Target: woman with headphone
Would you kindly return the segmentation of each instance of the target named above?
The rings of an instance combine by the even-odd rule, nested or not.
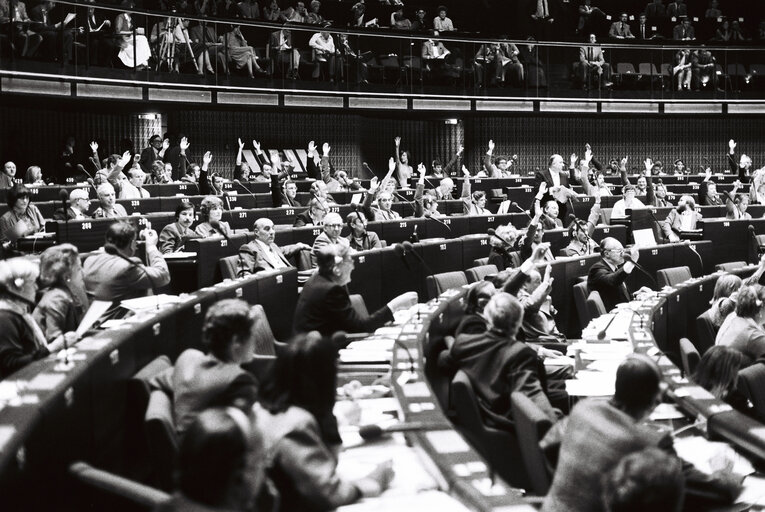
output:
[[[484,191],[471,192],[471,184],[470,179],[471,175],[468,169],[463,164],[462,169],[464,177],[461,199],[463,200],[463,211],[465,215],[471,215],[475,216],[482,215],[493,215],[493,213],[486,208],[487,199],[486,194]]]
[[[350,247],[354,250],[359,251],[381,248],[381,243],[377,233],[367,231],[367,220],[365,215],[361,212],[354,211],[348,214],[346,218],[346,223],[350,229],[350,233],[347,237],[350,243]]]

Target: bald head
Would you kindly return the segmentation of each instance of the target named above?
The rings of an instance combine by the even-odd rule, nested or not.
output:
[[[264,243],[269,244],[274,243],[275,235],[274,224],[269,218],[259,218],[254,222],[253,231],[256,239]]]
[[[10,161],[9,161],[4,164],[3,168],[3,172],[9,176],[14,177],[16,173],[16,166],[14,162]]]

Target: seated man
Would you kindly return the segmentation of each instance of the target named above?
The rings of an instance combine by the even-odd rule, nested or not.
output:
[[[570,243],[563,249],[565,256],[569,257],[593,254],[599,245],[591,238],[599,221],[601,212],[600,203],[601,205],[600,195],[596,192],[595,199],[595,203],[591,209],[587,222],[585,223],[578,219],[571,223],[568,228]]]
[[[671,438],[667,433],[642,424],[660,401],[661,393],[660,383],[661,379],[660,369],[654,361],[643,355],[631,355],[617,368],[614,397],[610,400],[587,399],[575,405],[570,416],[560,421],[549,430],[540,444],[544,450],[552,452],[559,448],[558,462],[552,484],[542,507],[542,511],[591,512],[605,512],[602,500],[602,477],[613,469],[625,455],[651,447],[658,447],[674,455]],[[701,492],[708,501],[707,505],[732,502],[740,491],[742,477],[732,474],[724,466],[730,463],[723,457],[722,464],[712,464],[724,470],[706,476],[689,464],[683,463],[687,490]],[[702,510],[708,507],[703,507],[690,510]]]
[[[185,243],[191,239],[200,238],[198,234],[190,228],[195,219],[194,210],[194,204],[190,203],[182,203],[176,208],[175,215],[176,222],[168,225],[163,228],[159,236],[160,244],[160,251],[164,254],[176,252],[184,249]]]
[[[580,48],[579,72],[583,90],[592,87],[598,88],[602,85],[604,87],[609,87],[613,84],[609,81],[610,66],[604,59],[604,52],[601,46],[597,42],[597,38],[595,34],[589,34],[589,44]]]
[[[381,248],[382,246],[379,237],[376,232],[371,232],[367,230],[367,220],[364,214],[360,212],[350,212],[346,218],[346,223],[352,231],[347,238],[350,244],[351,249],[355,251],[360,251]]]
[[[490,426],[512,430],[514,426],[510,408],[510,393],[517,391],[527,395],[552,421],[558,417],[557,411],[551,406],[543,388],[536,352],[524,342],[518,341],[516,336],[523,320],[523,307],[519,301],[508,293],[500,292],[491,297],[484,309],[483,314],[488,323],[488,329],[485,333],[459,335],[450,349],[447,359],[454,368],[464,371],[469,378],[477,396],[484,423]]]
[[[133,257],[136,246],[136,229],[133,224],[125,221],[119,221],[110,225],[105,236],[105,243],[102,249],[88,257],[84,262],[83,269],[85,287],[89,296],[97,300],[120,301],[131,298],[145,296],[149,290],[156,290],[170,283],[170,273],[163,257],[157,248],[158,237],[155,231],[148,229],[142,230],[141,235],[145,242],[146,257],[149,262],[148,266],[143,265],[138,258]]]
[[[128,217],[127,213],[125,209],[122,205],[116,203],[116,196],[114,187],[110,183],[106,182],[99,185],[96,190],[100,205],[94,213],[93,218],[111,218]]]
[[[274,270],[293,266],[291,262],[287,259],[297,254],[301,251],[312,249],[307,244],[299,243],[280,248],[274,243],[275,237],[274,223],[268,218],[258,218],[253,225],[254,241],[241,245],[239,249],[239,255],[237,277],[243,277],[264,270]]]
[[[551,267],[548,265],[545,270],[544,279],[537,269],[533,268],[527,272],[528,277],[525,283],[517,293],[517,297],[524,309],[523,320],[518,337],[528,342],[565,341],[565,337],[557,328],[554,316],[557,312],[552,304],[550,293],[552,289]]]
[[[634,269],[639,256],[638,248],[633,246],[627,251],[619,241],[611,237],[607,237],[602,240],[600,244],[601,259],[592,265],[589,270],[587,284],[590,291],[598,291],[607,311],[613,309],[617,304],[631,301],[630,295],[625,282],[628,276]],[[643,291],[642,287],[639,292]]]
[[[557,201],[548,195],[541,205],[543,214],[540,218],[541,225],[545,230],[562,229],[563,225],[562,221],[558,218],[559,212],[559,206]],[[535,199],[535,203],[539,204],[539,199]]]
[[[339,331],[353,332],[370,332],[393,320],[393,314],[396,310],[409,308],[417,302],[417,292],[406,292],[393,299],[384,307],[368,316],[359,315],[352,307],[346,286],[351,281],[351,274],[354,268],[354,262],[350,255],[350,248],[346,245],[325,245],[317,252],[318,271],[306,282],[299,296],[294,316],[294,333],[309,332],[315,330],[328,337]]]
[[[680,235],[685,231],[697,230],[697,223],[702,220],[702,215],[695,211],[695,203],[692,197],[683,194],[678,202],[677,208],[670,211],[661,227],[664,234],[670,242],[679,242],[681,239]]]
[[[297,74],[299,67],[301,57],[298,49],[294,48],[292,44],[291,30],[287,29],[281,29],[271,33],[269,41],[269,49],[274,55],[270,57],[281,68],[286,68],[286,78],[292,79],[297,78]]]
[[[319,234],[315,240],[311,250],[311,262],[313,267],[317,267],[317,255],[319,250],[324,246],[337,244],[347,246],[349,245],[349,239],[340,237],[343,225],[343,221],[339,214],[335,213],[330,213],[325,216],[323,227],[323,231]]]
[[[90,207],[90,201],[88,191],[84,189],[73,189],[69,196],[69,206],[64,213],[63,208],[56,210],[54,217],[55,220],[78,220],[91,218],[87,213]]]
[[[150,193],[145,189],[143,187],[146,176],[140,167],[134,167],[127,171],[127,179],[121,181],[121,189],[119,195],[119,199],[138,199],[150,197]]]
[[[382,181],[379,185],[377,179],[373,178],[362,207],[367,217],[376,221],[380,221],[400,219],[401,215],[392,209],[392,205],[394,201],[393,191],[395,191],[395,181],[389,177],[390,173]],[[377,207],[373,206],[375,198],[377,201]]]
[[[324,222],[325,217],[327,213],[328,207],[321,199],[315,197],[310,200],[307,210],[297,215],[292,227],[313,226],[321,226]]]
[[[614,218],[627,218],[626,209],[632,209],[645,208],[645,206],[640,200],[636,198],[636,187],[630,184],[623,187],[622,191],[623,197],[614,204],[611,217]]]
[[[152,379],[151,386],[166,391],[173,400],[173,413],[176,432],[181,436],[202,411],[214,406],[235,407],[249,414],[257,396],[257,382],[252,374],[243,369],[241,365],[252,361],[256,343],[251,332],[257,320],[251,308],[245,301],[238,299],[223,299],[212,305],[205,315],[201,334],[202,342],[209,353],[205,354],[196,349],[188,349],[181,353],[174,366]]]

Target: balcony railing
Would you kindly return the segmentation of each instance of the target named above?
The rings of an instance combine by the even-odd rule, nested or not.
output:
[[[495,40],[444,35],[436,36],[378,30],[326,28],[290,23],[251,22],[242,18],[223,20],[94,4],[80,4],[68,0],[59,2],[50,12],[25,13],[11,3],[10,20],[0,24],[0,73],[7,76],[48,76],[107,83],[142,83],[252,91],[301,90],[335,94],[422,95],[503,98],[561,98],[662,100],[765,100],[765,48],[745,46],[716,46],[665,40],[663,44],[561,43],[537,42],[533,40]]]

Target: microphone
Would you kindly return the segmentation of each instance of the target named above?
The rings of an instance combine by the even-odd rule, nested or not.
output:
[[[748,230],[751,242],[753,242],[754,255],[755,259],[754,263],[756,264],[758,259],[757,257],[759,252],[759,243],[756,236],[756,232],[754,226],[750,224],[748,226]]]
[[[254,202],[254,206],[258,205],[257,204],[257,200],[254,194],[250,189],[243,185],[239,179],[234,179],[233,182],[234,183],[240,186],[252,197]]]
[[[602,330],[598,332],[597,337],[598,340],[602,340],[605,339],[606,335],[608,329],[614,321],[617,315],[614,314],[606,325]]]
[[[349,340],[346,332],[342,331],[338,331],[331,335],[331,341],[335,347],[339,350],[345,348],[353,340]]]
[[[230,200],[229,196],[227,192],[223,192],[222,195],[223,199],[226,204],[227,210],[230,211],[231,211]]]
[[[422,263],[425,268],[427,275],[433,275],[432,269],[429,266],[424,260],[414,249],[413,245],[409,241],[405,241],[400,244],[404,247],[405,251],[413,253],[416,258]]]
[[[394,245],[393,249],[396,254],[401,258],[407,269],[407,270],[411,272],[411,268],[408,263],[408,261],[406,257],[407,253],[405,246],[401,243]]]
[[[525,214],[529,219],[529,220],[533,220],[533,219],[526,210],[524,210],[519,204],[514,201],[512,202],[511,202],[510,206],[516,208],[520,212]]]
[[[438,218],[431,215],[427,215],[423,218],[433,220],[444,226],[450,233],[451,231],[451,230],[450,226]]]
[[[575,215],[570,213],[567,217],[567,219],[569,222],[569,226],[575,222],[588,241],[587,244],[587,254],[591,254],[593,248],[595,248],[591,246],[597,246],[597,244],[591,237],[587,230],[586,224],[582,220],[578,219]]]
[[[144,273],[149,281],[151,285],[151,289],[153,294],[156,287],[155,281],[147,271],[143,265],[137,263],[121,253],[116,246],[110,243],[105,243],[103,247],[106,253],[112,255],[117,256],[126,261],[132,266],[136,267]],[[159,310],[159,300],[157,298],[156,309]]]
[[[415,243],[419,242],[419,238],[417,233],[418,225],[419,224],[415,224],[414,227],[414,229],[412,234],[410,237],[410,241]]]
[[[704,265],[702,257],[701,257],[696,248],[691,242],[690,240],[685,240],[684,243],[695,255],[697,258],[701,266],[701,273],[703,276],[704,270]]]
[[[404,423],[399,423],[386,427],[375,424],[364,425],[359,428],[359,435],[365,440],[371,440],[379,438],[384,435],[396,432],[412,432],[432,430],[444,430],[452,428],[450,424],[439,422],[408,422]]]
[[[225,232],[222,228],[222,227],[219,221],[209,221],[210,226],[219,233],[228,241],[229,239],[228,235]]]

